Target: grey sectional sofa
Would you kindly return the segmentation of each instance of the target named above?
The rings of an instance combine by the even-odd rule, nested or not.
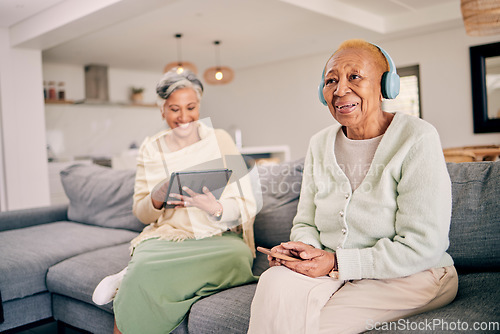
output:
[[[113,326],[112,304],[101,306],[94,305],[91,300],[93,289],[104,276],[120,271],[129,261],[129,242],[144,227],[131,213],[134,171],[118,171],[99,166],[77,165],[62,171],[63,185],[71,201],[69,206],[56,206],[0,213],[0,331],[15,332],[22,326],[46,319],[56,319],[64,330],[65,324],[93,333],[111,333]],[[379,333],[423,330],[423,332],[459,332],[467,330],[475,332],[500,331],[499,285],[500,281],[500,162],[447,164],[453,183],[453,209],[449,253],[453,256],[459,275],[459,291],[455,302],[441,309],[416,316],[394,324],[367,324],[369,330]],[[260,181],[263,192],[263,207],[256,218],[254,230],[257,245],[271,247],[288,239],[292,220],[295,215],[302,174],[302,160],[274,166],[259,167]],[[194,304],[188,317],[175,332],[180,333],[245,333],[248,326],[250,307],[256,283],[226,290],[201,300]],[[254,271],[257,276],[268,267],[265,255],[258,254],[254,264]]]

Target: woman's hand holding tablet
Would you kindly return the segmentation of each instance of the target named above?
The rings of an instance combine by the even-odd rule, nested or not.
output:
[[[213,170],[187,171],[179,172],[173,172],[171,175],[167,192],[164,199],[165,207],[169,208],[190,206],[194,206],[209,212],[203,202],[206,200],[212,200],[208,202],[216,202],[221,196],[231,176],[232,171],[228,169],[215,169]],[[202,196],[195,200],[196,195]]]

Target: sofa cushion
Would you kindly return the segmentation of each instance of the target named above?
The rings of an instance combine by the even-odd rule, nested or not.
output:
[[[301,185],[304,159],[275,165],[259,166],[259,173],[262,192],[263,207],[256,217],[254,225],[255,239],[256,245],[270,248],[278,244],[289,240],[293,219],[296,214]]]
[[[71,220],[99,226],[117,228],[122,228],[140,232],[145,226],[133,215],[132,210],[135,175],[135,170],[116,170],[106,167],[95,165],[87,165],[79,164],[68,167],[60,172],[62,184],[66,194],[70,201],[68,212],[68,218]]]
[[[93,226],[72,222],[56,222],[3,232],[0,235],[1,254],[0,259],[0,289],[3,301],[21,298],[41,292],[46,291],[46,277],[49,267],[76,255],[109,246],[129,242],[138,233],[119,229],[111,229]]]
[[[114,320],[113,314],[97,308],[93,305],[70,298],[66,296],[55,294],[53,296],[53,317],[57,320],[83,330],[87,333],[100,334],[108,334],[113,332]],[[187,318],[171,333],[174,334],[187,334]],[[82,331],[69,330],[70,333],[79,333]]]
[[[114,318],[113,314],[97,308],[93,305],[70,298],[69,297],[56,294],[52,294],[52,300],[53,316],[56,320],[66,324],[68,324],[84,331],[66,330],[61,333],[77,333],[108,334],[113,333],[114,322]]]
[[[255,283],[229,289],[199,300],[193,305],[189,314],[188,324],[189,334],[218,333],[247,333],[249,324],[251,303],[254,295],[257,284]]]
[[[485,322],[496,321],[496,330],[498,330],[500,318],[500,305],[498,301],[500,297],[500,292],[498,288],[498,283],[500,280],[500,273],[485,272],[481,273],[472,273],[459,275],[459,287],[457,295],[454,301],[448,306],[440,310],[436,310],[435,317],[439,319],[440,317],[461,319],[467,313],[467,320],[472,327],[472,321]]]
[[[448,253],[453,257],[457,270],[476,270],[481,269],[498,270],[500,263],[500,210],[499,202],[500,198],[500,161],[494,162],[448,163],[448,169],[452,182],[452,216],[449,236],[450,242]]]
[[[94,305],[91,298],[95,288],[104,277],[117,273],[127,266],[130,259],[130,243],[126,243],[104,248],[84,253],[67,259],[61,262],[56,264],[49,269],[47,276],[47,287],[50,292],[70,297]],[[100,307],[108,312],[112,312],[112,303]]]
[[[4,333],[4,331],[38,321],[52,317],[52,312],[51,297],[50,293],[46,292],[44,293],[40,293],[29,297],[11,300],[4,303],[4,322],[0,324],[0,333]],[[14,330],[13,333],[18,333],[19,331]],[[28,331],[25,333],[33,333]]]
[[[442,308],[409,317],[403,321],[398,321],[393,323],[392,330],[373,330],[365,333],[384,333],[388,334],[413,333],[498,333],[500,308],[498,301],[500,294],[497,287],[500,279],[500,273],[469,273],[471,274],[459,275],[459,286],[458,293],[454,301]],[[409,324],[414,328],[422,328],[419,331],[415,330],[411,331]],[[480,326],[475,329],[474,326]]]
[[[260,276],[263,272],[269,268],[269,262],[267,259],[267,255],[257,251],[256,258],[254,258],[252,270],[253,274],[257,276]]]

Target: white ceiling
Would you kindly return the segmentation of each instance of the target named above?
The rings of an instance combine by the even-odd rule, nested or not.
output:
[[[37,36],[37,46],[43,50],[43,61],[83,65],[93,63],[129,69],[161,71],[165,63],[177,60],[177,41],[173,34],[182,33],[182,59],[196,64],[200,72],[215,64],[214,40],[221,40],[220,55],[222,64],[238,69],[290,58],[294,58],[333,50],[339,42],[349,38],[362,38],[378,43],[397,37],[461,26],[460,0],[200,0],[174,0],[156,1],[154,6],[141,6],[145,0],[108,0],[108,13],[101,9],[101,16],[95,15],[90,27],[77,29],[73,26],[62,27],[57,33],[59,43],[47,43],[47,36]],[[31,23],[50,18],[50,14],[64,15],[63,5],[69,6],[100,0],[0,0],[0,26],[18,32]],[[120,17],[118,11],[124,7],[112,6],[119,2],[135,5],[133,13],[124,14]],[[71,37],[60,37],[67,32]],[[59,12],[53,9],[59,5]]]
[[[6,28],[11,26],[15,24],[53,6],[58,3],[64,0],[0,0],[0,27]]]
[[[391,16],[405,13],[409,11],[414,12],[431,7],[448,2],[453,2],[459,5],[459,1],[425,0],[340,0],[340,2],[346,3],[377,15],[386,16]]]

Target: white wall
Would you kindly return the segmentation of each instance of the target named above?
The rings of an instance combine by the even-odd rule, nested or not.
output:
[[[47,105],[45,109],[46,123],[47,143],[59,161],[64,161],[91,157],[96,158],[111,158],[127,151],[131,144],[140,145],[146,136],[151,136],[166,127],[157,108],[141,107],[101,106],[78,105]]]
[[[201,107],[201,117],[211,117],[214,126],[230,131],[239,128],[243,130],[243,146],[290,145],[293,153],[297,152],[296,157],[301,157],[306,150],[309,137],[331,121],[328,110],[317,102],[316,80],[318,76],[316,71],[311,71],[309,66],[304,66],[304,59],[275,64],[268,64],[257,70],[249,69],[237,72],[235,82],[225,86],[212,86],[206,85]],[[47,141],[59,159],[65,160],[81,156],[89,156],[100,157],[117,155],[128,147],[131,142],[141,143],[143,138],[160,130],[164,125],[156,108],[137,108],[110,106],[65,105],[45,105]],[[145,87],[145,102],[155,102],[154,88],[161,74],[110,68],[108,74],[111,101],[118,102],[127,100],[129,87],[134,84]],[[83,67],[61,64],[43,64],[44,81],[65,81],[67,100],[79,100],[85,97]],[[317,62],[315,68],[321,68],[325,56],[317,56],[305,60]],[[277,96],[291,96],[283,100],[277,100]],[[261,92],[271,86],[272,91]],[[307,116],[308,122],[301,121]]]
[[[0,29],[0,110],[1,118],[0,141],[2,145],[3,171],[0,182],[0,191],[3,191],[1,210],[10,210],[49,205],[49,195],[47,161],[45,145],[45,137],[42,82],[41,59],[41,52],[37,50],[31,50],[12,48],[10,44],[9,34],[6,29]]]
[[[305,156],[309,138],[312,134],[334,122],[327,109],[317,101],[317,87],[324,64],[330,55],[322,54],[257,67],[237,70],[234,82],[227,86],[207,88],[203,103],[202,110],[211,116],[216,126],[227,128],[235,125],[242,129],[244,145],[290,144],[293,159]],[[480,38],[467,37],[463,29],[459,28],[412,37],[408,37],[386,41],[375,41],[391,54],[397,66],[420,64],[422,109],[423,118],[434,125],[438,129],[444,147],[472,145],[500,144],[500,134],[473,134],[473,125],[469,54],[469,46],[488,43],[500,40],[500,36]]]
[[[242,129],[242,136],[243,146],[284,145],[290,145],[292,159],[303,157],[308,147],[309,138],[316,132],[334,122],[327,108],[320,103],[317,97],[317,89],[321,76],[321,70],[328,55],[318,55],[310,57],[290,60],[236,71],[234,80],[231,84],[224,86],[207,86],[201,108],[202,112],[207,116],[212,117],[213,124],[217,127],[228,129],[235,127]]]
[[[109,98],[111,102],[128,102],[130,89],[132,86],[145,88],[144,95],[144,103],[156,103],[155,87],[156,83],[161,77],[161,73],[138,71],[115,68],[108,68]],[[84,66],[48,63],[44,62],[42,67],[43,73],[43,80],[47,82],[52,81],[65,83],[66,99],[74,101],[83,100],[85,97],[85,89]]]
[[[309,138],[318,131],[334,122],[327,108],[320,104],[317,98],[317,88],[324,63],[330,55],[326,53],[307,57],[236,70],[235,80],[231,84],[223,86],[206,86],[201,108],[202,116],[211,116],[214,126],[228,130],[238,128],[242,130],[243,146],[290,145],[292,159],[303,157],[307,149]],[[500,40],[500,36],[480,38],[467,37],[463,29],[459,28],[412,37],[408,37],[386,41],[375,41],[390,53],[397,66],[420,65],[422,106],[423,118],[434,125],[440,133],[443,147],[472,145],[500,144],[500,134],[473,134],[473,125],[469,56],[469,46],[488,43]],[[85,127],[101,118],[105,122],[94,126],[113,130],[106,131],[116,140],[114,147],[126,147],[133,136],[140,136],[158,125],[154,110],[151,116],[139,117],[132,112],[107,111],[88,111],[74,107],[64,117],[79,113],[77,122],[69,126],[72,135],[89,133]],[[109,72],[111,100],[119,101],[126,99],[128,87],[136,83],[146,87],[147,101],[154,101],[154,86],[160,75],[155,73],[136,72],[110,68]],[[83,97],[83,69],[75,66],[44,64],[44,79],[57,79],[67,73],[79,82],[67,83],[68,98],[77,99]],[[51,137],[54,123],[61,120],[61,110],[51,106],[47,111],[47,124]],[[97,148],[99,135],[88,141],[96,147],[88,149],[87,154],[106,154],[103,150],[109,148],[109,152],[114,153],[116,149],[103,142],[100,152]],[[137,128],[140,120],[152,126],[143,125],[144,132],[128,136],[124,131]],[[66,146],[83,147],[79,144],[85,141],[78,135],[79,142],[67,143]],[[79,92],[71,93],[72,85],[80,87]]]
[[[463,29],[459,28],[408,38],[385,42],[383,44],[395,60],[396,64],[404,66],[416,63],[420,63],[421,85],[421,94],[423,118],[433,124],[440,134],[443,147],[450,147],[474,145],[500,144],[500,133],[486,134],[474,134],[473,128],[472,100],[469,50],[470,46],[485,44],[500,41],[500,35],[480,38],[476,37],[468,37]]]
[[[165,126],[157,107],[141,107],[121,106],[120,103],[128,103],[131,86],[144,87],[144,103],[154,104],[156,100],[155,93],[155,85],[162,74],[155,73],[109,68],[108,75],[110,105],[90,105],[86,104],[70,105],[47,104],[45,108],[47,140],[57,159],[65,161],[85,157],[110,157],[118,155],[127,150],[132,143],[140,145],[144,138],[161,130]],[[83,66],[45,63],[43,67],[44,81],[65,82],[67,100],[77,101],[85,99],[84,70]]]

